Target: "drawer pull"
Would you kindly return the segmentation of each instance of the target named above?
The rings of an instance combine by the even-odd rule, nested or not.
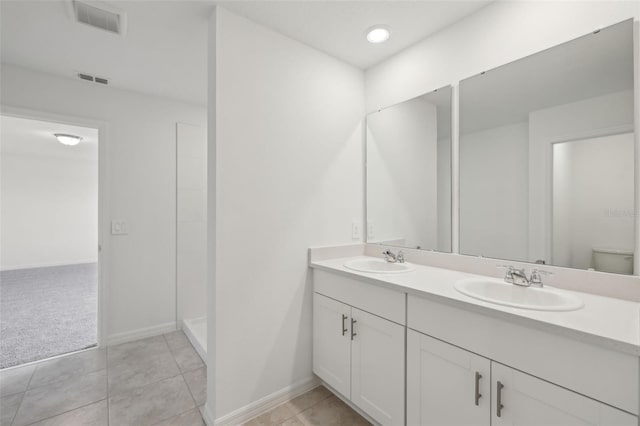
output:
[[[348,330],[345,327],[345,321],[347,318],[347,316],[343,314],[342,317],[342,336],[344,336]]]
[[[355,334],[355,329],[354,325],[355,325],[357,321],[355,319],[351,318],[351,340],[354,340],[354,338],[357,334],[356,332]]]
[[[482,395],[479,390],[480,380],[482,376],[479,372],[475,372],[475,396],[474,398],[476,407],[477,406],[479,406],[479,400],[482,396]]]
[[[499,381],[497,381],[497,402],[496,406],[497,410],[496,414],[498,418],[500,418],[502,413],[502,408],[503,410],[504,406],[502,403],[502,390],[505,386]]]

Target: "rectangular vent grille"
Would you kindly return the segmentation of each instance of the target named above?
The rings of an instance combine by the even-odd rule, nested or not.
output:
[[[77,73],[78,78],[82,80],[96,83],[104,85],[108,85],[109,81],[107,78],[105,78],[99,77],[84,73]]]
[[[87,25],[117,34],[124,34],[125,21],[125,14],[120,10],[103,3],[92,1],[88,1],[72,0],[75,14],[77,21]]]

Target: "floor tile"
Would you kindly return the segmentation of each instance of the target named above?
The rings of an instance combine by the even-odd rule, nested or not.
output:
[[[273,426],[278,425],[290,418],[294,416],[294,414],[291,410],[286,403],[274,408],[245,423],[244,422],[244,426]]]
[[[169,348],[172,350],[178,349],[182,347],[190,345],[188,339],[182,330],[179,330],[174,332],[168,333],[164,335]]]
[[[38,364],[34,374],[29,385],[29,389],[52,383],[69,379],[73,377],[80,376],[106,368],[106,349],[95,349],[58,358]]]
[[[164,379],[178,375],[180,372],[171,353],[167,350],[166,352],[162,352],[150,355],[146,354],[135,357],[128,357],[123,361],[108,367],[109,395],[113,395],[152,383]]]
[[[185,373],[184,374],[184,378],[193,397],[197,406],[200,406],[206,403],[207,387],[206,389],[207,381],[207,371],[205,367]]]
[[[317,404],[297,415],[298,419],[306,426],[361,426],[370,425],[370,423],[335,396],[330,396]]]
[[[14,420],[14,426],[20,426],[28,424],[72,410],[106,398],[106,370],[100,371],[28,390],[25,395]]]
[[[23,397],[22,393],[15,394],[3,397],[0,400],[0,426],[9,426],[11,423],[17,411],[21,401]]]
[[[107,351],[107,360],[109,366],[122,362],[137,358],[142,356],[146,356],[170,351],[163,336],[161,335],[135,341],[109,347]]]
[[[179,375],[147,386],[118,394],[110,398],[109,408],[110,424],[116,426],[150,426],[196,407],[182,375]]]
[[[153,426],[204,426],[205,424],[201,416],[200,412],[197,408],[164,421]]]
[[[307,409],[325,399],[332,396],[331,392],[323,386],[318,386],[310,391],[303,394],[293,399],[287,403],[289,407],[294,414],[297,414]]]
[[[0,396],[4,396],[22,392],[26,390],[33,373],[36,368],[36,363],[22,367],[18,367],[0,371]]]
[[[307,426],[296,416],[293,417],[281,423],[279,426]]]
[[[108,426],[108,408],[107,399],[82,407],[48,419],[33,424],[30,426]]]
[[[180,348],[173,350],[172,352],[177,364],[182,372],[186,372],[200,368],[204,366],[204,364],[202,360],[193,347],[189,344],[188,346],[184,346]]]

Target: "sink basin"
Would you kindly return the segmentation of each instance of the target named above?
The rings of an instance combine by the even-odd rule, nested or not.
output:
[[[575,296],[561,290],[547,288],[525,287],[519,286],[501,281],[496,279],[494,280],[487,278],[472,278],[457,281],[453,286],[457,291],[468,296],[484,301],[492,303],[524,309],[547,311],[568,311],[577,310],[583,307],[583,302]]]
[[[376,273],[400,273],[412,271],[414,268],[406,263],[391,263],[381,259],[356,259],[346,262],[344,265],[346,268],[361,272]]]

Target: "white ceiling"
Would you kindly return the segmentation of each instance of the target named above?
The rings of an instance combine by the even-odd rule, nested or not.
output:
[[[0,154],[5,155],[9,154],[43,156],[50,157],[79,159],[97,162],[98,156],[98,130],[96,129],[75,126],[64,124],[5,116],[0,116]],[[77,135],[84,139],[76,146],[65,146],[55,138],[54,133],[63,133]]]
[[[66,0],[25,1],[1,0],[0,5],[0,55],[2,62],[13,64],[61,76],[74,77],[77,71],[108,78],[112,86],[164,97],[202,104],[206,104],[207,70],[207,45],[208,19],[213,6],[211,2],[195,1],[110,1],[127,13],[127,32],[124,37],[78,23],[73,20]]]
[[[432,34],[475,12],[490,2],[485,0],[473,0],[371,1],[223,1],[218,3],[230,10],[273,29],[362,69],[368,68],[388,58]],[[378,24],[383,24],[391,28],[391,37],[386,43],[372,44],[366,40],[366,29]]]
[[[156,1],[106,0],[127,12],[127,34],[123,37],[74,22],[69,11],[69,0],[49,0],[39,1],[1,0],[0,5],[0,59],[4,62],[71,78],[78,71],[109,78],[112,86],[206,105],[208,19],[214,4],[214,0],[192,1],[188,0]],[[224,7],[308,45],[363,69],[382,61],[435,32],[478,10],[490,2],[485,0],[413,1],[312,1],[240,1],[217,2]],[[388,42],[378,45],[367,43],[364,30],[375,24],[389,25],[393,34]]]

